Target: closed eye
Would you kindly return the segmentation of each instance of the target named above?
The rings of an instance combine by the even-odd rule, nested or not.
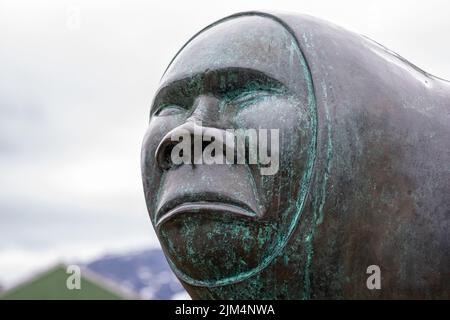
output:
[[[178,114],[182,113],[186,111],[183,107],[176,105],[166,105],[159,107],[154,113],[155,116],[169,116]]]
[[[251,105],[255,104],[262,100],[264,100],[280,93],[278,90],[253,90],[255,91],[250,91],[242,93],[238,95],[230,101],[228,102],[231,104],[236,106],[240,108],[244,108],[250,105]]]

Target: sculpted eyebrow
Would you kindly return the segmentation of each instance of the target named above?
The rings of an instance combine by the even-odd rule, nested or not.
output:
[[[245,91],[278,88],[284,87],[281,82],[259,71],[253,69],[239,68],[229,68],[221,70],[205,72],[204,87],[205,92],[211,93],[220,96],[229,96],[232,92],[239,91]]]
[[[165,86],[159,89],[152,104],[151,113],[152,114],[160,107],[166,105],[172,104],[186,107],[192,104],[195,98],[201,91],[202,85],[198,75],[196,76],[183,79],[172,82]]]
[[[285,86],[279,81],[257,70],[242,68],[227,68],[216,70],[206,70],[205,72],[189,77],[174,81],[166,85],[159,90],[154,100],[152,107],[152,112],[161,106],[170,104],[174,104],[187,107],[191,105],[198,94],[212,94],[220,98],[232,98],[233,96],[246,91],[267,90],[274,90],[279,91],[285,89]]]

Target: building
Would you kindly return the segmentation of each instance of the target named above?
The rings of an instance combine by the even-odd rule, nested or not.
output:
[[[72,273],[67,273],[67,266],[63,264],[59,264],[35,276],[0,294],[0,300],[81,300],[116,300],[139,299],[140,297],[136,294],[123,289],[113,282],[90,271],[85,269],[81,269],[80,276],[80,288],[68,289],[67,282]]]

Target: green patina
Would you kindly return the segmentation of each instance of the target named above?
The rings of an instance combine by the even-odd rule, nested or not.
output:
[[[211,280],[195,279],[183,273],[179,270],[174,262],[169,259],[169,263],[179,278],[188,283],[196,286],[217,287],[239,282],[254,276],[270,265],[273,260],[281,254],[287,242],[297,225],[303,208],[306,195],[308,192],[314,164],[316,152],[317,118],[317,112],[313,85],[308,66],[302,54],[297,41],[294,37],[291,41],[291,52],[295,52],[300,61],[303,71],[303,76],[306,82],[308,95],[309,125],[311,138],[308,147],[308,152],[307,163],[300,184],[299,194],[296,200],[292,200],[292,195],[289,196],[290,206],[295,212],[294,216],[289,221],[285,221],[288,225],[286,232],[275,237],[269,254],[264,258],[260,264],[250,270],[239,272],[233,275],[227,277],[223,277],[220,267],[217,273],[217,279]],[[245,242],[245,239],[250,239],[249,230],[233,222],[230,222],[232,227],[224,231],[223,226],[218,230],[213,231],[212,234],[218,231],[225,235],[221,242],[225,247],[228,239],[240,239]],[[209,269],[208,272],[217,268],[187,249],[187,259],[196,265],[202,265]],[[250,83],[250,87],[246,90],[238,92],[230,92],[228,98],[231,100],[243,95],[247,94],[248,91],[256,89],[273,90],[278,90],[275,88],[262,87],[260,83]],[[273,234],[267,230],[261,229],[256,239],[257,245],[261,248]],[[227,258],[234,267],[236,262],[241,260],[233,252],[229,252]],[[183,236],[190,239],[192,229],[187,228]],[[243,249],[250,252],[254,247],[249,244],[245,244]],[[200,222],[196,220],[193,224],[195,230]],[[269,230],[277,229],[277,225],[269,226]],[[185,245],[188,247],[193,244],[188,241]],[[216,249],[212,248],[213,253],[216,253]],[[211,233],[207,233],[209,237],[212,237]],[[305,128],[299,128],[301,131]]]

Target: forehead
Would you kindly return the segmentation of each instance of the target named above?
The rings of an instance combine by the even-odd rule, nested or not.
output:
[[[229,68],[247,70],[255,70],[277,80],[291,89],[298,90],[303,86],[298,83],[303,73],[301,62],[301,54],[294,37],[278,22],[268,17],[254,16],[243,16],[232,18],[212,26],[198,35],[186,45],[171,63],[162,80],[162,87],[178,80],[187,78],[210,71],[227,69]]]

